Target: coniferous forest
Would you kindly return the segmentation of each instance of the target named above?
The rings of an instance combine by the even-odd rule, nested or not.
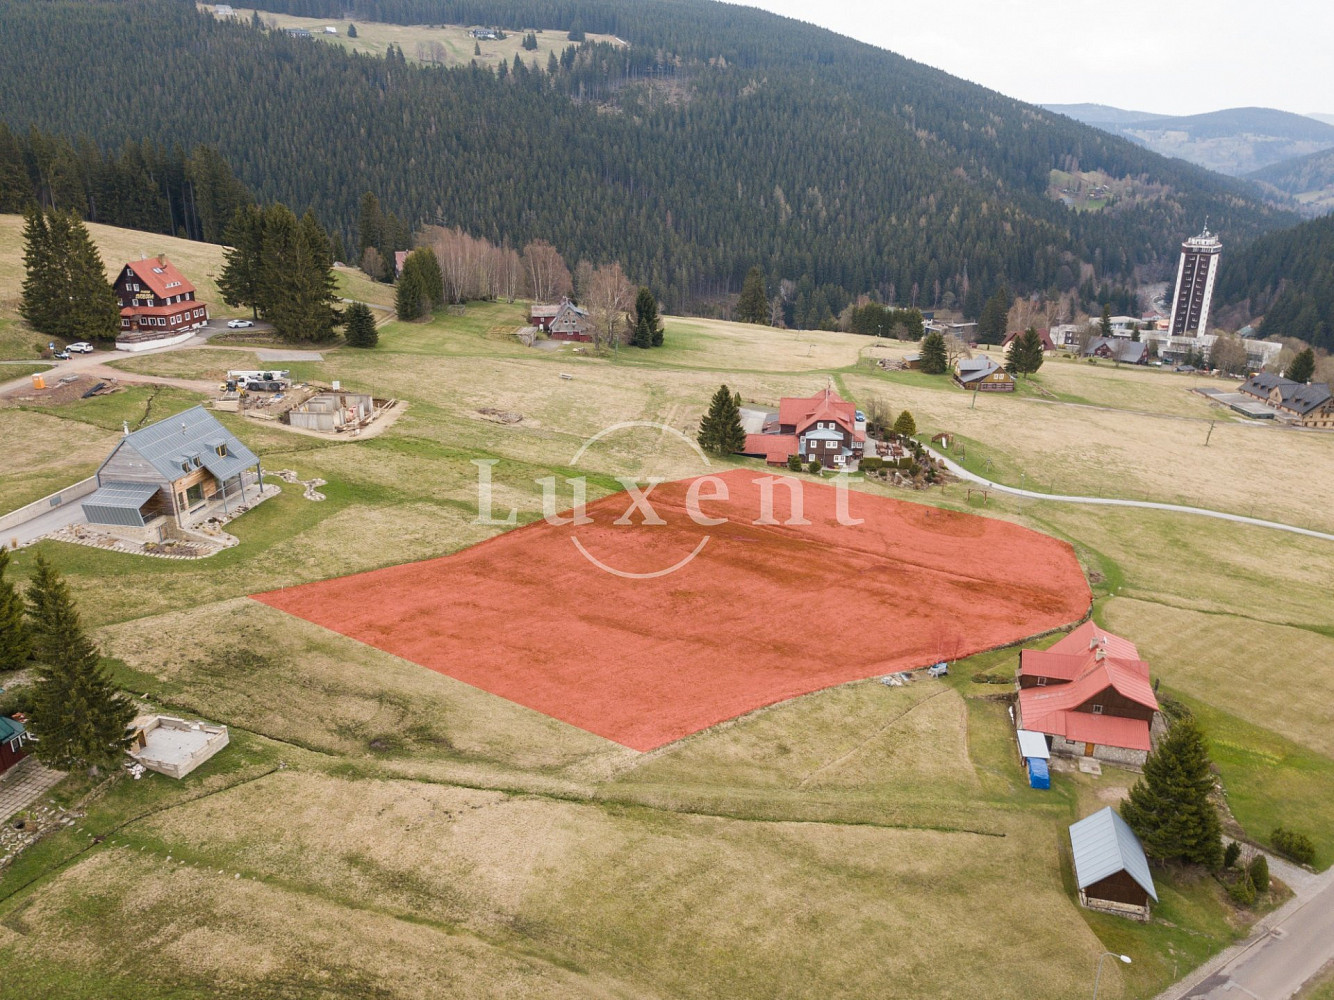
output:
[[[504,70],[410,66],[399,49],[376,59],[243,23],[216,21],[183,0],[0,0],[0,116],[19,136],[31,127],[60,133],[74,150],[215,149],[257,199],[312,211],[340,245],[356,246],[359,201],[367,191],[408,224],[451,226],[510,247],[547,239],[569,260],[620,261],[629,277],[652,288],[668,311],[690,311],[737,291],[751,266],[764,270],[771,294],[783,287],[789,323],[825,325],[855,296],[867,293],[887,304],[923,308],[960,306],[971,316],[1002,285],[1017,292],[1076,290],[1099,301],[1122,301],[1135,276],[1171,270],[1179,240],[1205,219],[1237,246],[1295,219],[1252,198],[1250,188],[850,39],[759,11],[696,0],[358,0],[354,17],[413,23],[487,23],[517,30],[614,33],[629,47],[575,41],[546,66],[518,61]],[[1146,194],[1099,212],[1074,212],[1047,191],[1052,169],[1094,171],[1139,181]],[[268,0],[271,10],[340,17],[344,0]],[[215,239],[219,222],[177,220],[167,184],[167,227]]]
[[[1264,314],[1261,334],[1299,338],[1314,346],[1334,351],[1334,219],[1333,215],[1309,221],[1294,228],[1263,236],[1238,252],[1225,268],[1221,266],[1217,293],[1221,300],[1232,303],[1245,303],[1250,314]]]

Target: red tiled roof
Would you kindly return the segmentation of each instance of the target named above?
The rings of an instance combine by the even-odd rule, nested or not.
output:
[[[814,422],[822,420],[835,420],[851,433],[855,427],[855,405],[845,401],[830,387],[811,397],[784,397],[780,399],[779,422],[783,425],[795,426],[797,433],[801,433]]]
[[[1147,666],[1139,661],[1128,661],[1109,657],[1102,660],[1072,683],[1050,686],[1025,688],[1019,692],[1026,719],[1030,713],[1030,705],[1034,714],[1044,714],[1054,711],[1072,710],[1109,688],[1115,689],[1121,696],[1155,711],[1159,709],[1149,678]]]
[[[1093,648],[1091,641],[1097,638],[1106,650],[1108,656],[1132,660],[1141,660],[1134,642],[1114,635],[1101,628],[1090,620],[1082,624],[1065,637],[1049,648],[1048,653],[1079,653]]]
[[[1031,718],[1026,710],[1023,715],[1024,728],[1052,735],[1059,735],[1073,742],[1080,742],[1148,752],[1151,748],[1150,727],[1147,721],[1112,716],[1070,711],[1059,711]]]
[[[1083,654],[1073,653],[1065,654],[1039,650],[1023,649],[1020,655],[1021,666],[1020,675],[1044,677],[1072,682],[1085,672],[1093,662],[1092,651],[1087,651]]]
[[[768,434],[747,434],[744,454],[762,456],[771,464],[786,464],[790,455],[798,453],[799,447],[796,435]]]
[[[166,258],[150,257],[143,260],[127,262],[126,266],[132,270],[140,282],[148,286],[158,298],[196,292],[195,288]]]

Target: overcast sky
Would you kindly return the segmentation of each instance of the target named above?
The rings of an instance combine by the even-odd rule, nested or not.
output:
[[[1031,103],[1099,103],[1152,113],[1192,114],[1232,107],[1267,106],[1304,114],[1312,112],[1334,114],[1334,4],[1327,0],[1208,0],[1174,4],[1136,0],[1102,4],[1025,0],[746,0],[748,5],[814,23],[928,64]]]

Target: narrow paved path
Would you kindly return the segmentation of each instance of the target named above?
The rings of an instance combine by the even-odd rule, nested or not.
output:
[[[1334,534],[1262,519],[1203,508],[1149,501],[1044,493],[1000,484],[973,473],[928,447],[928,452],[943,463],[950,472],[959,478],[1005,494],[1035,500],[1092,505],[1148,509],[1204,516],[1232,522],[1294,533],[1334,542]]]

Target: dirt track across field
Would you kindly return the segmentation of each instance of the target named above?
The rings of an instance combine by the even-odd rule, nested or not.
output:
[[[686,515],[689,480],[661,485],[647,497],[664,524],[615,525],[631,504],[627,493],[613,494],[587,507],[592,524],[557,526],[539,521],[453,555],[255,596],[272,606],[638,750],[646,751],[767,705],[846,682],[970,655],[1074,622],[1088,613],[1091,591],[1070,545],[1007,522],[850,492],[847,511],[864,524],[838,524],[835,488],[802,476],[806,525],[755,524],[761,508],[760,471],[738,470],[718,476],[727,486],[728,501],[703,501],[700,510],[727,523],[703,528]],[[787,490],[781,483],[774,488],[776,520],[788,520]]]

